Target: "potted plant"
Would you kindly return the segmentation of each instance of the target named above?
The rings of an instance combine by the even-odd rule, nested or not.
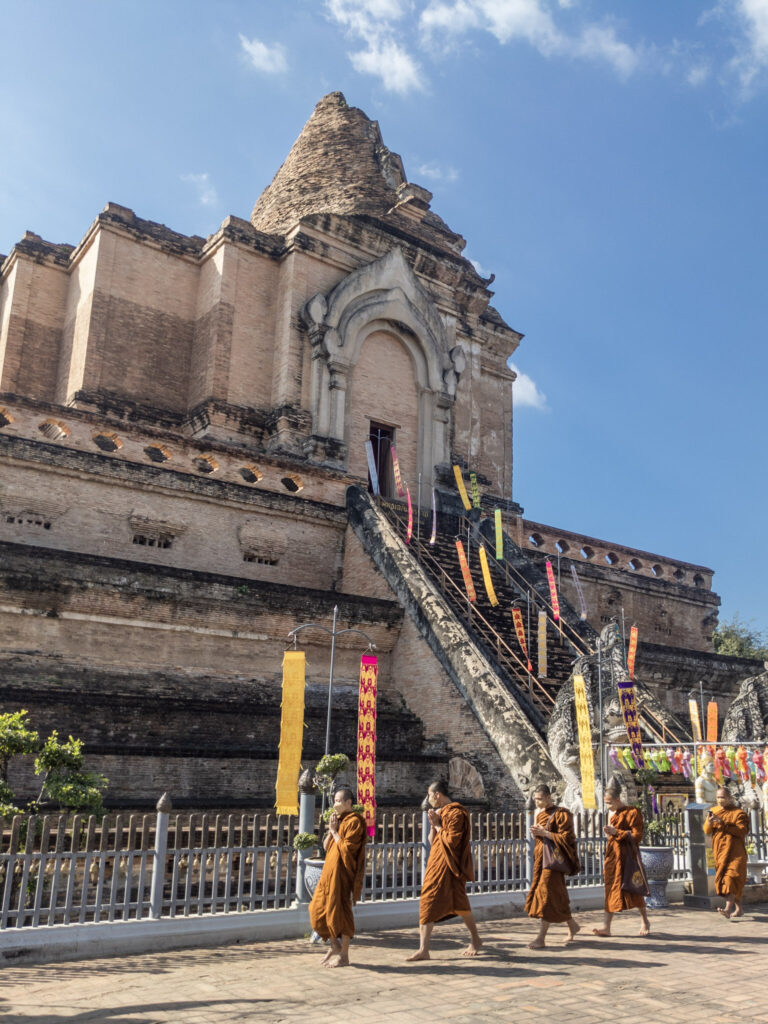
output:
[[[653,810],[654,784],[657,780],[657,772],[650,768],[639,768],[634,776],[641,789],[641,810],[644,822],[644,840],[647,844],[640,847],[650,892],[646,900],[647,905],[652,908],[664,908],[669,906],[666,889],[674,867],[674,848],[668,844],[669,827],[672,822],[677,820],[677,816],[668,814],[655,816]]]
[[[311,898],[322,874],[325,852],[323,848],[321,829],[320,834],[301,832],[294,837],[293,844],[298,853],[299,861],[299,886],[302,900]],[[315,767],[313,781],[323,794],[323,805],[330,804],[336,784],[337,776],[347,768],[350,762],[349,757],[344,754],[328,754],[323,756]],[[332,806],[326,806],[321,816],[321,823],[326,826],[332,812]]]

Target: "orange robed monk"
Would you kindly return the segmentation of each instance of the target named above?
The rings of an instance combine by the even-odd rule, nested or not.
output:
[[[555,805],[549,788],[542,784],[534,790],[534,798],[538,811],[535,824],[530,828],[535,840],[533,878],[524,908],[530,917],[542,919],[537,938],[528,945],[532,949],[544,948],[546,935],[551,923],[565,922],[570,930],[566,944],[573,942],[580,927],[571,914],[568,892],[565,882],[566,872],[543,867],[544,841],[550,841],[565,860],[570,874],[578,865],[578,856],[572,816],[568,810]]]
[[[739,808],[727,787],[720,787],[717,792],[718,805],[711,808],[704,823],[704,831],[713,836],[713,849],[716,869],[715,886],[717,894],[727,900],[724,908],[717,908],[726,918],[743,916],[743,911],[741,902],[747,873],[747,856],[744,842],[749,830],[749,820],[745,811]]]
[[[420,943],[418,951],[406,959],[413,961],[430,959],[429,949],[432,930],[435,922],[459,915],[469,930],[471,941],[462,956],[476,956],[482,945],[466,893],[466,883],[474,879],[470,842],[470,821],[468,812],[457,802],[453,801],[444,782],[435,780],[429,787],[427,798],[430,806],[428,815],[431,826],[430,839],[431,847],[420,899]]]
[[[322,962],[323,966],[334,968],[349,965],[349,945],[355,931],[352,906],[361,896],[365,864],[366,825],[363,817],[353,811],[353,792],[348,788],[338,788],[334,795],[333,812],[329,820],[329,830],[324,840],[324,847],[327,852],[321,876],[309,907],[310,921],[313,929],[330,943],[330,948]]]
[[[650,935],[650,926],[645,906],[645,900],[643,894],[628,892],[622,888],[626,858],[632,855],[631,836],[639,846],[643,835],[643,820],[640,811],[633,807],[629,808],[622,802],[620,788],[609,785],[605,793],[605,802],[610,811],[609,822],[603,829],[607,839],[604,863],[605,909],[603,929],[592,929],[595,935],[606,937],[610,935],[613,915],[627,909],[638,908],[642,921],[639,936]]]

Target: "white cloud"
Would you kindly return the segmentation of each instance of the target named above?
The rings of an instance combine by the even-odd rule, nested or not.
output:
[[[686,77],[689,84],[694,87],[698,87],[702,85],[706,82],[710,75],[711,70],[708,64],[698,64],[690,69]]]
[[[441,167],[436,164],[424,163],[417,168],[417,175],[435,181],[454,182],[458,179],[459,175],[457,170],[451,166],[445,167]]]
[[[210,180],[208,173],[189,173],[181,176],[181,180],[186,183],[193,185],[196,190],[199,203],[204,206],[215,206],[218,202],[218,197],[216,189]]]
[[[424,88],[424,80],[420,66],[410,53],[396,38],[397,33],[395,25],[404,15],[407,8],[404,0],[326,0],[326,8],[331,19],[344,28],[348,35],[362,39],[366,48],[349,54],[351,62],[356,71],[379,77],[386,90],[403,94]]]
[[[453,36],[461,35],[472,29],[480,29],[491,33],[502,46],[513,40],[525,41],[545,57],[560,56],[606,62],[620,75],[626,77],[635,71],[639,63],[638,53],[628,44],[619,39],[613,26],[589,23],[576,35],[570,35],[560,30],[545,0],[430,0],[420,17],[420,27],[424,40],[429,42],[438,31]],[[560,7],[572,7],[572,0],[560,0]]]
[[[472,265],[479,276],[485,279],[487,279],[491,276],[490,272],[483,267],[479,261],[472,259],[468,260]]]
[[[531,377],[520,371],[512,361],[508,359],[507,366],[518,375],[513,385],[513,401],[516,408],[527,407],[543,411],[548,411],[546,395],[541,391]]]
[[[249,40],[240,33],[239,37],[242,49],[246,53],[251,64],[255,69],[270,74],[277,74],[287,72],[288,66],[285,49],[281,44],[277,43],[271,46],[255,38]]]
[[[744,32],[744,41],[731,65],[738,75],[743,90],[747,93],[751,90],[758,75],[768,67],[768,0],[735,0],[734,9]]]

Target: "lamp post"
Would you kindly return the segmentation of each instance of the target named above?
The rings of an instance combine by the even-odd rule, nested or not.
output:
[[[329,752],[330,736],[335,657],[336,638],[347,633],[357,633],[364,637],[369,646],[369,650],[374,650],[376,646],[371,639],[364,631],[353,628],[347,628],[337,631],[338,606],[334,606],[333,615],[333,622],[331,630],[320,624],[312,622],[303,624],[297,627],[288,634],[289,640],[293,640],[295,646],[298,633],[303,629],[310,628],[322,630],[331,636],[331,654],[328,691],[325,746],[324,752],[326,756]]]

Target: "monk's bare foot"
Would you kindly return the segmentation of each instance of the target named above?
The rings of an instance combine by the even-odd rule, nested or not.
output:
[[[611,931],[604,928],[597,929],[595,928],[591,930],[593,934],[600,937],[611,937]]]
[[[527,948],[532,949],[541,949],[545,948],[545,941],[536,939],[529,943]]]
[[[406,962],[411,962],[425,960],[430,960],[430,955],[428,951],[419,949],[417,952],[406,958]]]
[[[575,921],[568,922],[569,935],[564,944],[567,945],[573,943],[576,939],[577,933],[581,930],[581,926]]]
[[[732,918],[736,918],[741,917],[745,914],[742,908],[739,908],[739,909],[733,912],[731,916]]]
[[[640,929],[638,933],[639,937],[646,937],[650,935],[650,924],[643,924]]]
[[[477,944],[470,942],[466,949],[460,954],[464,957],[474,957],[481,953],[483,949],[482,943]]]
[[[717,912],[726,918],[730,919],[732,913],[724,907],[718,907]]]
[[[330,948],[325,955],[321,961],[321,965],[325,965],[333,956],[338,954],[338,951]]]
[[[323,965],[329,968],[335,968],[349,966],[350,962],[348,956],[341,954],[336,954],[328,960],[329,961]]]

